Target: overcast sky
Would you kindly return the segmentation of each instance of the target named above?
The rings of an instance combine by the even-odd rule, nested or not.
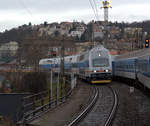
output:
[[[96,20],[94,13],[90,4],[89,0],[1,0],[0,3],[0,31],[4,31],[5,29],[9,29],[20,26],[20,25],[27,24],[30,22],[33,24],[38,24],[42,23],[46,20],[48,23],[55,22],[68,21],[72,21],[74,20],[88,22],[92,20]],[[111,6],[113,7],[113,8],[109,10],[109,20],[121,22],[122,21],[127,22],[138,21],[149,20],[150,18],[150,13],[149,15],[150,10],[149,5],[150,7],[150,0],[144,0],[146,1],[140,0],[112,0]],[[103,20],[103,9],[100,9],[102,0],[95,0],[95,1],[97,5],[99,16],[99,20]]]

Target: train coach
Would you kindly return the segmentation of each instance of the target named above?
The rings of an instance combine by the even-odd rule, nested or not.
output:
[[[97,47],[82,53],[78,55],[70,56],[66,56],[64,59],[64,67],[65,71],[73,72],[79,76],[79,78],[86,80],[94,84],[95,83],[111,83],[112,73],[111,56],[109,55],[109,51],[102,46],[97,46]],[[40,67],[46,69],[52,69],[58,72],[60,71],[61,58],[50,58],[48,59],[41,59],[39,63]]]
[[[117,77],[121,77],[134,80],[135,81],[137,81],[144,85],[142,86],[149,88],[150,90],[150,49],[148,49],[144,50],[146,49],[134,52],[124,55],[116,57],[116,59],[112,62],[113,76]]]

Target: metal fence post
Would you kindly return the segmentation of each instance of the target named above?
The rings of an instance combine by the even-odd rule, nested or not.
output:
[[[44,97],[41,93],[41,101],[42,111],[44,111],[44,107],[43,109],[44,103]]]
[[[57,102],[59,99],[59,89],[60,91],[59,87],[60,79],[59,81],[60,77],[59,79],[59,74],[58,72],[58,76],[57,87]]]
[[[35,108],[35,102],[36,98],[37,97],[33,96],[33,110],[35,110],[36,106]],[[35,114],[33,111],[33,117]]]
[[[49,108],[51,108],[51,89],[49,89]]]
[[[50,98],[52,103],[53,97],[53,72],[51,68],[51,78],[50,87],[51,93],[50,91],[51,95],[50,96],[52,97]]]
[[[55,102],[56,100],[55,104],[57,107],[57,84],[56,87],[56,94],[55,92],[56,96],[55,94],[56,99]]]
[[[65,99],[67,99],[67,84],[68,78],[67,80],[68,75],[67,77],[63,77],[64,88],[65,94]]]
[[[22,123],[24,126],[24,105],[25,101],[24,100],[24,96],[22,99]]]
[[[62,76],[60,76],[60,102],[62,102]]]

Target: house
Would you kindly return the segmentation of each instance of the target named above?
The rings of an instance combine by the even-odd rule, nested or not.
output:
[[[75,30],[71,31],[71,33],[67,35],[69,36],[76,37],[76,36],[80,38],[82,34],[83,34],[86,29],[84,26],[77,26]]]
[[[5,55],[7,56],[9,53],[9,56],[15,56],[19,47],[17,42],[13,41],[12,41],[8,43],[6,43],[0,46],[0,56]]]
[[[78,31],[71,31],[70,36],[74,37],[78,36],[80,38],[83,33],[84,32]]]
[[[103,28],[102,26],[96,23],[97,24],[93,24],[94,37],[95,39],[100,38],[100,39],[104,37]]]
[[[100,39],[104,37],[104,33],[102,32],[94,32],[94,38],[97,39],[95,38],[100,38]]]

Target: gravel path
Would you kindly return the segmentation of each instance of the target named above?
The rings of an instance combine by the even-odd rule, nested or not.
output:
[[[86,84],[82,82],[79,82],[78,86],[74,91],[70,99],[65,102],[67,103],[65,103],[53,110],[52,110],[40,118],[30,123],[31,124],[41,126],[63,126],[68,124],[68,122],[77,116],[77,114],[83,110],[87,105],[90,102],[93,90],[92,91],[91,85]]]
[[[118,95],[119,99],[119,104],[117,113],[112,126],[150,126],[150,98],[144,95],[143,94],[142,92],[136,89],[133,90],[135,91],[131,93],[130,91],[130,87],[129,86],[119,82],[113,82],[111,85],[116,91]]]

